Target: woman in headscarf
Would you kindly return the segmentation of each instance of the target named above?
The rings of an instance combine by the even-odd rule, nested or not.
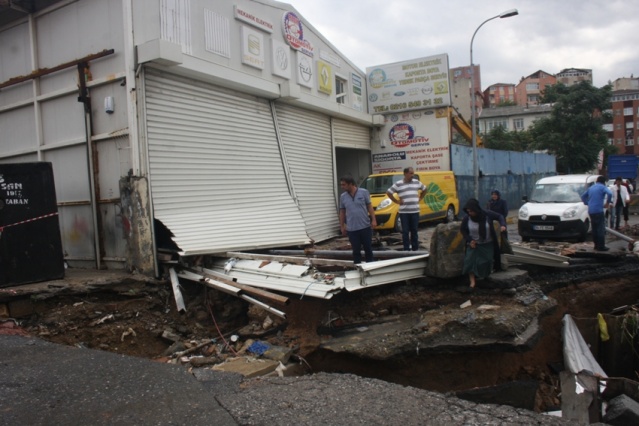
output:
[[[466,249],[462,274],[469,274],[470,283],[470,287],[474,288],[476,284],[476,278],[484,279],[489,276],[493,269],[493,259],[499,261],[500,255],[499,241],[495,229],[493,225],[493,221],[498,221],[502,232],[506,230],[506,223],[504,217],[500,214],[490,211],[486,211],[481,208],[478,200],[474,199],[469,199],[463,209],[467,214],[462,220],[460,231],[466,242]]]
[[[491,192],[491,198],[488,202],[487,207],[488,210],[501,214],[505,219],[508,214],[508,208],[506,200],[502,199],[501,196],[500,191],[494,188]]]

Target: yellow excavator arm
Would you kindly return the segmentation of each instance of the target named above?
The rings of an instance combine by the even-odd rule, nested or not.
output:
[[[472,143],[472,129],[471,125],[456,111],[454,107],[448,107],[448,113],[450,122],[453,128],[459,132],[465,139]],[[476,134],[476,139],[477,147],[483,147],[483,142],[479,134]]]

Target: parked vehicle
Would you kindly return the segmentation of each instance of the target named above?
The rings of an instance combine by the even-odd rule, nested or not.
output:
[[[631,180],[635,180],[638,176],[639,160],[639,156],[635,155],[610,155],[608,158],[608,166],[607,170],[609,178],[613,179],[617,177],[620,177]]]
[[[590,219],[588,213],[588,207],[582,201],[580,197],[587,188],[596,182],[598,175],[563,175],[543,178],[537,181],[530,198],[524,197],[525,204],[520,208],[518,216],[518,232],[524,242],[532,239],[576,239],[580,242],[584,241],[590,228]]]
[[[434,171],[430,172],[416,172],[414,178],[420,180],[427,188],[427,194],[420,204],[420,222],[439,220],[454,221],[459,211],[459,203],[455,177],[452,171]],[[377,225],[376,230],[401,232],[401,222],[399,218],[399,205],[391,201],[386,194],[387,190],[397,181],[403,179],[403,173],[389,173],[373,174],[367,177],[360,186],[368,190],[371,195],[371,201],[375,210]]]

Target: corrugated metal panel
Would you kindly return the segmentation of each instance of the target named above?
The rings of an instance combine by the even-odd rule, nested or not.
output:
[[[343,120],[334,118],[333,123],[334,140],[337,147],[344,147],[371,150],[371,145],[370,129],[367,127]]]
[[[339,223],[335,201],[333,171],[333,161],[329,118],[318,113],[303,110],[286,105],[276,104],[276,115],[286,159],[289,167],[292,182],[305,223],[308,234],[314,241],[321,241],[339,234]]]
[[[304,244],[309,242],[300,212],[289,193],[268,101],[236,93],[208,84],[148,69],[146,76],[146,108],[151,190],[155,217],[163,222],[174,234],[174,240],[186,255]]]

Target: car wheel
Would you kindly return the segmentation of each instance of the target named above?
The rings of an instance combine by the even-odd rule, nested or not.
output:
[[[580,234],[578,238],[578,242],[583,242],[585,241],[590,227],[590,223],[589,219],[586,219],[584,223],[583,230],[581,234]]]
[[[402,232],[402,227],[400,218],[398,213],[398,216],[397,214],[396,219],[394,229],[395,232],[400,233]]]
[[[446,223],[450,223],[454,221],[456,217],[455,210],[453,205],[449,205],[447,210],[446,215],[445,221]]]

